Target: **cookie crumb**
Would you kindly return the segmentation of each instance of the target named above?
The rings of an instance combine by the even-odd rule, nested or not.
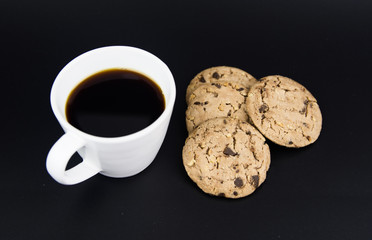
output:
[[[193,159],[186,164],[190,167],[191,167],[196,163],[195,159]]]
[[[224,111],[224,107],[223,104],[220,104],[218,108],[220,111]]]

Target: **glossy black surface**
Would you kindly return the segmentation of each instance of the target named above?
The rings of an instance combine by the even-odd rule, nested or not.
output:
[[[5,1],[1,2],[0,14],[1,82],[1,120],[0,155],[2,172],[0,176],[0,239],[273,239],[372,239],[372,212],[371,109],[371,92],[370,83],[372,60],[372,2],[367,0],[263,1],[171,1],[167,0],[105,1]],[[70,60],[89,50],[107,45],[126,45],[138,47],[155,54],[169,66],[175,78],[177,89],[176,105],[165,141],[155,161],[139,175],[124,179],[112,179],[100,175],[74,186],[63,186],[54,181],[45,170],[45,159],[50,148],[63,133],[50,108],[49,97],[51,86],[57,74]],[[240,68],[259,78],[267,75],[278,74],[293,78],[309,89],[318,101],[324,117],[322,134],[315,144],[301,149],[287,149],[270,143],[272,162],[266,182],[253,194],[243,199],[233,200],[212,197],[202,193],[187,176],[182,164],[181,151],[187,135],[185,124],[185,92],[189,81],[201,70],[216,65],[227,65]]]
[[[92,75],[85,79],[78,86],[73,89],[68,98],[66,105],[66,118],[69,123],[83,132],[102,137],[119,137],[131,134],[141,130],[153,123],[163,113],[165,106],[165,101],[163,93],[159,86],[153,80],[146,76],[136,72],[120,69],[110,69]]]

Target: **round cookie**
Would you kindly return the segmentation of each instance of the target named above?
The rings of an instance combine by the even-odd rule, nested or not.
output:
[[[206,120],[218,117],[233,117],[245,121],[249,118],[245,110],[245,101],[247,94],[247,89],[239,85],[227,82],[222,82],[220,83],[206,83],[198,87],[193,93],[193,97],[190,102],[186,111],[186,126],[189,133],[200,124]]]
[[[277,75],[265,77],[259,80],[259,83],[255,84],[249,91],[246,103],[246,109],[250,119],[263,135],[272,141],[280,145],[288,147],[301,147],[306,146],[316,141],[320,134],[322,123],[322,117],[321,112],[316,100],[308,90],[300,84],[289,78]]]
[[[197,74],[190,82],[186,91],[186,102],[189,103],[189,99],[194,90],[199,87],[200,84],[209,83],[215,83],[226,82],[237,83],[249,89],[252,85],[256,83],[257,81],[253,76],[246,72],[240,69],[234,67],[222,66],[212,67],[204,70]]]
[[[234,118],[217,118],[206,121],[194,130],[186,140],[182,154],[184,167],[189,177],[205,192],[213,195],[231,198],[238,198],[246,196],[252,193],[265,181],[267,172],[270,164],[270,151],[268,146],[265,142],[265,138],[254,127],[247,123]]]

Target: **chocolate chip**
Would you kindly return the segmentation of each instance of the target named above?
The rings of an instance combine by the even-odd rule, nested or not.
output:
[[[251,181],[250,184],[255,188],[257,188],[259,183],[259,176],[258,175],[254,175],[251,177]]]
[[[205,100],[204,105],[206,105],[210,102],[206,101]]]
[[[259,111],[261,113],[266,113],[269,109],[268,105],[264,103],[264,104],[260,106]]]
[[[251,131],[247,131],[246,133],[247,135],[251,135]]]
[[[198,102],[198,101],[193,104],[195,105],[201,105],[201,102]]]
[[[224,124],[227,124],[227,122],[225,118],[223,121]]]
[[[221,197],[225,197],[225,193],[219,193],[218,196]]]
[[[305,114],[306,110],[306,107],[304,107],[298,112],[301,114]]]
[[[245,89],[243,88],[240,88],[235,90],[239,91],[243,91]]]
[[[216,72],[215,71],[212,75],[213,78],[218,79],[220,78],[220,75]]]
[[[202,75],[199,80],[200,82],[205,83],[206,81]]]
[[[230,109],[227,115],[229,117],[230,117],[232,113],[231,114],[231,110]]]
[[[242,179],[239,177],[235,179],[234,182],[235,186],[239,187],[239,188],[243,187],[244,184]]]
[[[234,196],[237,196],[238,194],[235,190],[233,193]]]
[[[266,88],[261,88],[260,91],[261,95],[262,94],[266,91]]]
[[[230,156],[235,156],[238,154],[231,149],[232,148],[226,147],[225,148],[223,152],[225,155]]]
[[[288,144],[291,145],[294,143],[291,141],[289,141]]]
[[[221,87],[221,85],[217,83],[213,83],[210,85],[216,86],[219,90]]]
[[[234,172],[239,173],[239,169],[238,169]]]

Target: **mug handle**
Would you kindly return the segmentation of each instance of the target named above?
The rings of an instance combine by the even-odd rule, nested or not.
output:
[[[72,168],[66,171],[66,167],[73,154],[85,145],[84,141],[78,137],[68,132],[67,132],[56,142],[50,150],[48,154],[46,162],[46,166],[47,170],[52,177],[58,182],[65,185],[71,185],[79,183],[97,174],[100,170],[89,161],[85,159],[79,164]]]

